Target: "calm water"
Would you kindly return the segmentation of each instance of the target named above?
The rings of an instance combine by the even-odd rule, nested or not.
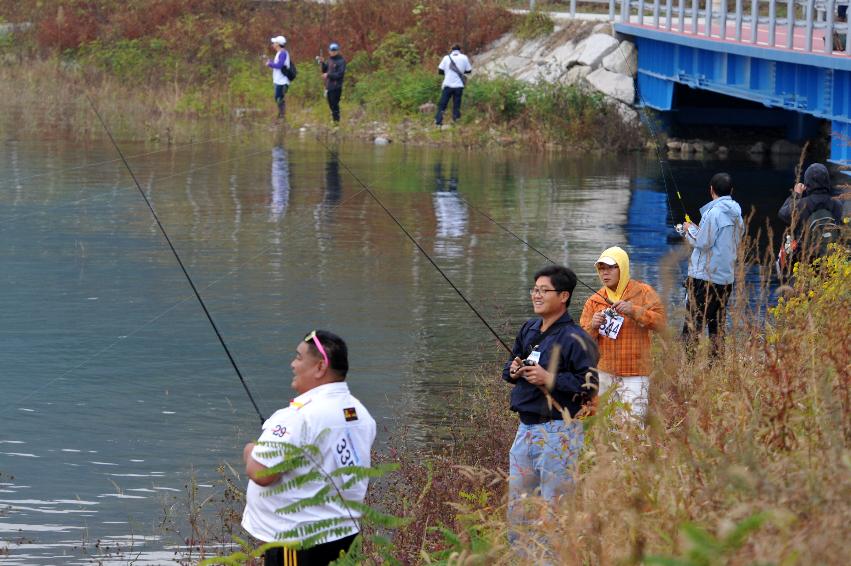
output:
[[[266,417],[291,398],[289,363],[297,341],[313,328],[333,329],[348,340],[351,353],[350,386],[377,418],[383,440],[402,421],[431,441],[440,436],[440,424],[464,403],[460,378],[504,356],[487,330],[345,168],[367,183],[508,342],[527,313],[530,278],[545,260],[480,214],[488,214],[557,261],[568,263],[594,288],[593,261],[607,245],[623,244],[632,254],[634,277],[660,284],[659,259],[668,252],[668,209],[658,164],[646,155],[568,158],[522,153],[491,154],[394,146],[342,145],[330,152],[309,137],[271,135],[188,145],[165,151],[119,140],[232,350]],[[259,420],[151,216],[108,143],[20,138],[8,122],[0,132],[0,550],[9,547],[6,563],[84,563],[94,558],[122,563],[139,552],[137,563],[169,561],[188,532],[163,533],[160,524],[194,472],[203,498],[218,491],[216,467],[226,461],[239,470],[242,444],[257,435]],[[692,216],[705,200],[709,176],[723,167],[736,175],[743,208],[757,207],[758,221],[775,212],[787,192],[792,164],[673,162],[674,174]],[[571,311],[577,314],[589,292],[579,286]],[[682,299],[675,288],[667,296],[674,306]]]

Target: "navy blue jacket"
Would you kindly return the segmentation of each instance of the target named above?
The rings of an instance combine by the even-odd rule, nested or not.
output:
[[[326,86],[327,90],[343,89],[343,83],[346,70],[346,60],[340,55],[338,54],[331,57],[326,61],[322,62],[322,72],[327,74]]]
[[[556,409],[549,411],[545,396],[539,389],[522,378],[512,380],[509,371],[511,362],[516,356],[524,360],[537,344],[541,354],[539,365],[549,368],[551,350],[556,343],[561,347],[559,362],[552,397],[573,416],[596,394],[596,390],[582,387],[586,382],[586,374],[592,373],[591,382],[597,385],[597,372],[591,369],[596,367],[599,357],[597,345],[566,311],[553,325],[549,333],[539,345],[542,321],[540,318],[531,319],[522,325],[515,342],[511,357],[505,365],[502,379],[515,384],[510,396],[510,409],[523,415],[541,417],[562,418]]]

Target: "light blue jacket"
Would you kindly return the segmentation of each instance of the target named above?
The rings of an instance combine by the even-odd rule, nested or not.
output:
[[[740,205],[729,196],[723,196],[706,204],[700,209],[701,217],[698,229],[686,233],[686,240],[694,249],[689,261],[688,273],[690,277],[722,285],[732,284],[734,280],[734,272],[738,247],[741,240],[744,228]]]

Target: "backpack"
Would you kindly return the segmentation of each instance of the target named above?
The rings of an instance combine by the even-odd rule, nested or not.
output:
[[[289,65],[282,67],[281,70],[284,76],[290,81],[294,81],[297,75],[297,71],[296,66],[291,56],[288,55],[288,61]]]
[[[812,212],[808,219],[809,252],[812,259],[822,257],[828,254],[830,243],[839,243],[841,236],[841,228],[836,222],[831,211],[825,208],[819,208]]]

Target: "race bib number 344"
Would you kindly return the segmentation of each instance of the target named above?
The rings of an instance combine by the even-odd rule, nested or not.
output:
[[[607,337],[611,339],[617,339],[620,330],[624,321],[624,317],[618,314],[612,315],[604,311],[605,320],[599,329],[599,334]]]

